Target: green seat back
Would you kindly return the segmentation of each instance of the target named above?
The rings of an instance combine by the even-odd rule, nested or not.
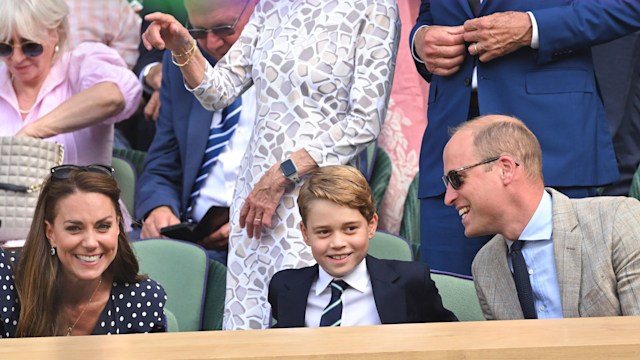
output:
[[[410,246],[406,240],[396,235],[381,231],[376,231],[375,236],[370,240],[369,245],[368,253],[373,256],[380,259],[400,260],[407,261],[412,261],[413,257]]]
[[[438,274],[432,272],[431,276],[436,284],[443,302],[444,307],[451,311],[457,316],[460,321],[476,321],[485,320],[476,293],[473,281],[471,280],[445,274]]]
[[[635,173],[633,177],[632,182],[630,187],[629,196],[637,199],[640,200],[640,166]]]
[[[203,330],[221,330],[222,326],[226,288],[226,276],[227,268],[217,261],[210,260],[205,303],[203,325]]]
[[[133,166],[135,170],[136,175],[140,176],[142,172],[147,153],[147,152],[139,150],[132,149],[114,148],[112,152],[114,157],[118,157],[119,158],[128,160]]]
[[[114,176],[121,191],[121,198],[130,214],[134,214],[134,205],[135,187],[136,177],[135,170],[131,164],[127,160],[116,157],[112,157],[112,166],[114,170]]]
[[[416,174],[409,187],[405,201],[403,213],[399,233],[403,237],[407,239],[411,245],[415,258],[420,260],[420,205],[418,197],[418,174]]]
[[[377,151],[370,182],[370,185],[375,203],[376,211],[379,211],[382,202],[387,188],[388,188],[392,172],[392,166],[390,157],[384,149],[378,147]]]
[[[140,272],[148,274],[148,276],[162,285],[167,293],[166,309],[170,310],[175,316],[180,331],[196,331],[202,329],[202,321],[206,284],[209,268],[209,260],[205,251],[202,247],[187,242],[165,239],[150,239],[131,242],[137,255],[140,266]]]
[[[176,317],[175,316],[171,311],[165,308],[164,311],[165,315],[167,318],[167,331],[170,332],[179,332],[179,328]]]

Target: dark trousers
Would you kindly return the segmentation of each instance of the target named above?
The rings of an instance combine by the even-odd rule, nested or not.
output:
[[[633,176],[640,163],[640,31],[622,38],[592,48],[592,53],[595,71],[608,120],[620,175],[620,179],[604,189],[603,195],[628,195]]]

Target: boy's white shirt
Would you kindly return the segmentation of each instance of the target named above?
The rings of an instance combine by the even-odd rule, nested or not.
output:
[[[341,278],[349,285],[342,295],[343,308],[342,321],[341,326],[379,325],[381,322],[376,306],[369,274],[367,268],[366,260],[364,258],[354,269],[352,272]],[[331,298],[331,293],[330,284],[335,278],[329,274],[319,265],[319,272],[318,276],[311,285],[310,291],[308,297],[305,318],[305,327],[319,327],[321,316],[324,309],[328,304]]]

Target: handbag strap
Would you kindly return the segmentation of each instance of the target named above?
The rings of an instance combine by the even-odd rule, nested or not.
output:
[[[37,190],[34,186],[30,187],[19,185],[4,183],[0,183],[0,190],[4,190],[22,193],[30,193]]]

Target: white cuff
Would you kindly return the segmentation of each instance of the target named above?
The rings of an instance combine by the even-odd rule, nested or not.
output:
[[[425,28],[423,27],[428,27],[428,25],[421,25],[414,33],[414,37],[412,38],[411,49],[411,53],[415,61],[420,62],[418,63],[424,64],[424,62],[416,55],[415,50],[414,43],[416,35],[420,29]]]
[[[532,35],[530,47],[534,49],[538,49],[539,47],[539,34],[538,29],[537,22],[534,15],[530,10],[526,13],[529,15],[532,26]]]
[[[161,63],[159,62],[153,62],[144,66],[142,70],[139,75],[139,79],[144,91],[144,92],[149,94],[153,93],[154,89],[147,85],[144,79],[148,74],[153,66],[154,66]]]

